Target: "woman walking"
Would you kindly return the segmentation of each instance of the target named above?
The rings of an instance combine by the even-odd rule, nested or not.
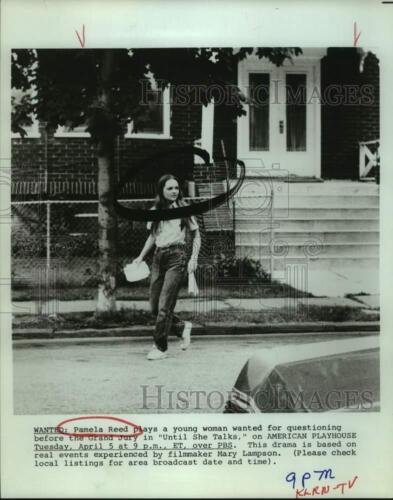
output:
[[[195,216],[188,218],[148,222],[147,227],[150,233],[140,254],[133,262],[141,262],[155,245],[151,274],[150,291],[150,303],[152,312],[156,319],[154,335],[154,346],[147,356],[148,360],[159,360],[167,357],[168,341],[169,332],[182,337],[181,347],[184,351],[190,345],[191,322],[182,322],[174,313],[177,298],[186,268],[189,274],[196,270],[201,241],[199,229]],[[165,209],[186,206],[178,181],[173,175],[168,174],[161,177],[158,182],[156,200],[152,209]],[[186,233],[187,229],[192,234],[192,252],[187,264],[186,245]]]

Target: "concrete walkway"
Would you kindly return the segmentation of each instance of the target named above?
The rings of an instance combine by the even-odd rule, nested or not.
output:
[[[284,273],[281,271],[275,271],[272,277],[276,280],[293,286],[298,289],[312,294],[316,296],[329,297],[343,297],[348,294],[359,294],[364,293],[372,295],[379,295],[379,272],[378,268],[372,267],[367,267],[363,268],[347,266],[344,265],[326,269],[315,269],[311,267],[307,271],[307,279],[302,281],[300,280],[295,283],[290,281],[293,279],[292,273]]]
[[[295,304],[301,304],[307,306],[333,307],[338,306],[346,306],[350,307],[375,310],[379,309],[379,295],[360,295],[353,298],[334,297],[314,298],[296,298],[292,297],[284,298],[237,298],[221,300],[216,300],[209,298],[198,298],[180,299],[177,301],[176,312],[182,312],[207,313],[213,311],[232,310],[255,311],[266,311],[289,307],[294,307]],[[73,300],[71,301],[58,301],[45,304],[45,308],[46,313],[56,313],[60,314],[78,312],[94,312],[96,307],[96,300]],[[14,315],[23,314],[40,314],[40,303],[32,301],[21,301],[13,303],[12,311]],[[137,310],[150,311],[149,302],[146,300],[117,300],[118,310],[123,309],[133,309]]]

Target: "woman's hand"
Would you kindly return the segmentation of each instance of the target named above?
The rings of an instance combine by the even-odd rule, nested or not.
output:
[[[188,263],[188,269],[187,269],[189,274],[196,271],[197,267],[197,260],[193,258],[191,258]]]
[[[140,256],[139,256],[135,258],[132,263],[135,264],[140,264],[143,260],[144,259]]]

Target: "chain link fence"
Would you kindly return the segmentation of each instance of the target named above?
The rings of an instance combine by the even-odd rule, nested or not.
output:
[[[32,201],[12,201],[12,272],[14,289],[35,289],[48,279],[42,277],[50,271],[51,277],[56,283],[55,289],[96,287],[98,280],[99,259],[98,242],[98,202],[94,200],[36,200]],[[218,255],[230,257],[235,255],[235,238],[234,231],[235,203],[232,199],[226,206],[223,223],[223,211],[209,211],[208,220],[206,215],[196,216],[200,227],[202,244],[199,256],[199,267],[205,267],[206,287],[214,278],[214,258]],[[118,272],[117,281],[119,285],[126,283],[122,268],[140,253],[148,235],[146,222],[132,221],[125,220],[119,217],[117,227],[117,254]],[[137,200],[121,200],[122,205],[129,208],[150,209],[155,199],[139,199]],[[203,196],[186,200],[191,204],[209,199]],[[191,252],[191,239],[189,235],[187,243],[188,251]],[[152,252],[146,260],[151,265]]]
[[[59,300],[91,299],[95,297],[99,276],[98,221],[98,200],[32,200],[12,202],[12,285],[14,301],[33,301],[36,305],[36,312],[46,315],[56,314]],[[201,299],[194,302],[196,312],[213,316],[219,310],[216,306],[223,296],[242,297],[251,285],[261,302],[271,286],[277,288],[277,283],[270,282],[275,259],[285,259],[275,245],[275,231],[278,221],[274,216],[272,193],[271,196],[239,195],[220,208],[197,217],[202,241],[198,262],[197,279]],[[117,217],[117,284],[125,298],[147,299],[149,279],[134,283],[127,282],[123,272],[123,267],[139,254],[148,236],[146,222],[130,221]],[[154,202],[153,198],[120,200],[125,207],[150,210]],[[186,198],[190,204],[210,199],[209,196]],[[191,236],[188,234],[187,249],[191,254]],[[308,272],[302,266],[301,278],[305,278]],[[150,267],[153,252],[146,259]],[[184,285],[188,285],[186,275]],[[295,280],[289,276],[291,284]]]

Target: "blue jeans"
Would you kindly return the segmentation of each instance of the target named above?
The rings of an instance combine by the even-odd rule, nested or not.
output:
[[[150,304],[152,313],[156,318],[154,337],[155,344],[159,350],[166,351],[168,347],[168,336],[171,332],[178,336],[181,336],[182,322],[174,314],[177,298],[186,268],[186,254],[185,245],[175,245],[165,248],[156,248],[153,258],[150,287]]]

